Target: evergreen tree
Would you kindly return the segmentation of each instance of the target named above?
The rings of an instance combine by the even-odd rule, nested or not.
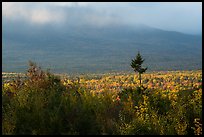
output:
[[[137,57],[136,55],[135,59],[132,59],[131,66],[134,70],[134,71],[139,73],[140,86],[141,88],[141,74],[142,74],[147,70],[147,66],[146,68],[142,68],[142,66],[141,66],[144,61],[144,60],[138,51]]]

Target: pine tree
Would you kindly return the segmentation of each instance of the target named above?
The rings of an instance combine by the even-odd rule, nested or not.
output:
[[[140,87],[142,86],[141,83],[141,74],[142,74],[147,70],[147,66],[146,68],[142,68],[142,66],[141,66],[144,61],[144,60],[138,51],[137,57],[136,55],[135,59],[132,59],[131,66],[134,70],[134,71],[139,73]]]

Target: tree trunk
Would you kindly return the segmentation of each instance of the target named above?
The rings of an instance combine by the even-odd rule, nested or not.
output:
[[[141,73],[139,73],[140,87],[141,87]]]

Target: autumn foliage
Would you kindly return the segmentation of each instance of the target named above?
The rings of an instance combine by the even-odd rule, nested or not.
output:
[[[139,93],[137,87],[141,86],[137,75],[133,74],[106,74],[94,77],[82,75],[77,78],[63,78],[42,70],[35,64],[31,63],[27,73],[27,79],[17,78],[13,81],[3,83],[2,88],[2,133],[16,135],[20,134],[39,135],[57,134],[58,135],[74,135],[78,134],[85,135],[102,135],[106,134],[115,135],[202,135],[202,71],[180,71],[154,72],[143,74],[143,78],[140,82],[147,88]]]

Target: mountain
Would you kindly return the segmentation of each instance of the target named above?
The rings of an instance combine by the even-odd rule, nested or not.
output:
[[[25,72],[27,68],[28,60],[32,60],[36,62],[44,68],[50,68],[52,72],[63,73],[91,73],[121,71],[132,71],[130,64],[132,57],[133,59],[139,50],[145,60],[144,66],[147,66],[149,71],[154,70],[181,70],[202,69],[202,36],[185,34],[173,31],[168,31],[150,27],[145,25],[141,25],[129,26],[121,25],[98,27],[87,25],[69,25],[61,27],[45,26],[41,27],[37,26],[26,25],[22,23],[10,24],[3,23],[3,28],[2,65],[2,71],[8,72],[12,71],[19,72]],[[18,28],[14,26],[18,24]]]

